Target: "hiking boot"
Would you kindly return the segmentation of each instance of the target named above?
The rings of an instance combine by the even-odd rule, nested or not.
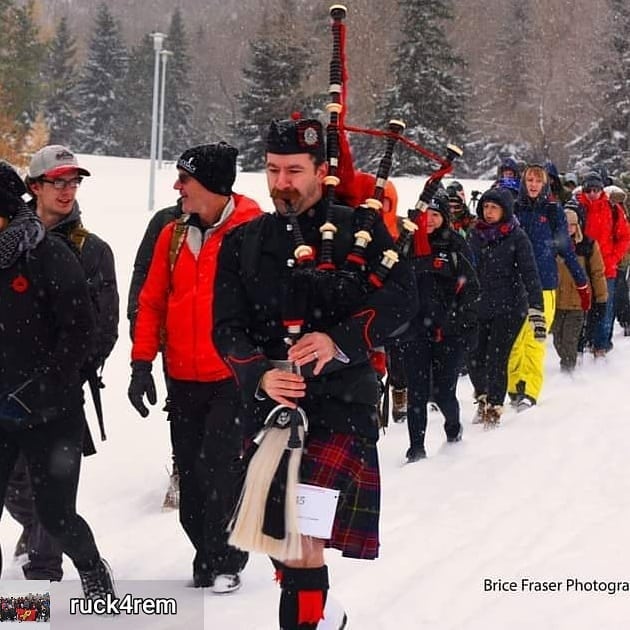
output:
[[[219,594],[224,594],[233,592],[239,589],[242,584],[238,574],[218,574],[214,579],[212,586],[211,585],[212,592]]]
[[[162,508],[163,511],[173,510],[179,508],[180,493],[179,486],[179,474],[176,468],[174,466],[169,478],[169,484],[163,501]]]
[[[517,405],[516,409],[518,413],[529,410],[536,405],[536,400],[532,397],[528,395],[524,395],[520,400]]]
[[[500,419],[503,411],[502,405],[498,405],[488,404],[486,408],[486,412],[484,420],[484,425],[485,429],[497,427],[500,423]]]
[[[14,551],[14,558],[17,559],[26,554],[28,554],[29,547],[29,543],[30,529],[24,528],[16,544]]]
[[[426,453],[425,449],[423,445],[416,445],[414,446],[410,446],[406,453],[407,462],[410,463],[416,462],[422,459],[426,458]]]
[[[104,559],[100,558],[94,569],[83,571],[78,571],[84,596],[87,599],[97,600],[98,599],[105,599],[108,594],[112,597],[116,597],[113,580],[113,575],[110,566]]]
[[[399,423],[405,422],[407,419],[407,388],[403,389],[392,389],[392,414],[394,422]]]
[[[482,394],[475,397],[474,404],[477,405],[477,408],[474,415],[472,420],[472,424],[480,424],[484,422],[485,415],[485,411],[487,406],[487,394]]]

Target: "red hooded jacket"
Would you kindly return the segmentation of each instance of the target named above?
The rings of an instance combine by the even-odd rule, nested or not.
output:
[[[614,208],[603,191],[598,198],[592,201],[584,193],[580,193],[577,197],[578,202],[585,208],[585,220],[584,233],[589,237],[597,241],[600,247],[605,266],[605,276],[609,279],[615,278],[617,274],[617,265],[627,252],[630,245],[630,232],[623,208]]]
[[[210,382],[232,378],[232,372],[222,360],[212,341],[214,286],[219,249],[225,234],[235,227],[256,217],[262,213],[257,203],[244,195],[232,194],[235,208],[226,220],[215,229],[210,228],[203,236],[200,229],[193,225],[187,226],[185,238],[171,272],[169,256],[175,221],[163,228],[157,241],[148,274],[139,297],[139,308],[136,322],[132,356],[133,360],[153,361],[161,345],[161,331],[165,330],[165,355],[168,375],[174,379],[201,382]]]

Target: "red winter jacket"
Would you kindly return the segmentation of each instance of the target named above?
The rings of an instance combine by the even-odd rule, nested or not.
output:
[[[256,217],[262,213],[257,203],[244,195],[232,194],[235,208],[226,221],[214,230],[209,229],[203,237],[201,230],[194,225],[187,225],[185,239],[171,273],[169,255],[175,222],[164,227],[158,238],[147,277],[139,297],[139,304],[132,351],[132,359],[152,362],[160,349],[161,331],[165,331],[165,354],[168,375],[174,379],[201,382],[210,382],[232,378],[232,373],[221,358],[212,341],[214,285],[219,250],[224,236],[231,229]]]
[[[584,233],[589,237],[597,241],[600,247],[605,266],[605,276],[609,279],[615,278],[617,274],[617,266],[628,250],[630,243],[630,232],[623,208],[614,208],[603,191],[596,200],[590,201],[583,192],[576,197],[585,210],[585,222]]]

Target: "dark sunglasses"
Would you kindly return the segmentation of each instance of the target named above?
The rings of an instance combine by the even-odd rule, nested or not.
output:
[[[177,180],[180,184],[184,185],[188,183],[191,179],[192,176],[188,173],[182,172],[183,173],[179,173]]]
[[[64,190],[68,187],[72,189],[76,189],[80,186],[83,179],[82,177],[78,177],[67,180],[65,179],[48,179],[43,177],[38,180],[40,181],[52,185],[54,189],[59,190]]]

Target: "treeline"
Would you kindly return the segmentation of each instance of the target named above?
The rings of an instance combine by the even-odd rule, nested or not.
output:
[[[487,5],[497,26],[494,37],[481,36],[478,48],[462,38],[458,25],[472,8],[456,0],[388,0],[378,4],[378,11],[370,11],[370,0],[355,0],[349,7],[349,55],[353,60],[349,99],[350,121],[383,129],[390,118],[401,118],[407,123],[407,136],[439,153],[449,141],[464,146],[466,152],[459,174],[488,175],[505,154],[532,161],[556,160],[561,168],[579,169],[602,163],[612,172],[628,171],[630,116],[630,45],[624,36],[630,26],[630,9],[624,0],[596,0],[608,10],[593,29],[599,55],[575,82],[558,76],[555,61],[566,45],[580,46],[572,37],[580,21],[555,19],[565,13],[553,1],[541,8],[536,0],[509,0]],[[240,147],[242,168],[253,171],[262,167],[264,132],[271,118],[288,116],[294,111],[324,118],[330,50],[328,5],[297,0],[270,0],[216,26],[222,29],[222,46],[209,47],[212,38],[193,11],[175,10],[159,19],[169,20],[164,47],[173,53],[167,64],[164,142],[164,158],[173,159],[189,144],[224,138]],[[51,26],[42,16],[42,0],[0,0],[0,153],[6,156],[26,154],[45,141],[68,144],[80,152],[145,158],[149,155],[154,58],[151,29],[136,44],[125,43],[119,19],[105,3],[99,5],[89,28],[77,36],[67,15]],[[372,169],[381,154],[380,142],[355,135],[352,140],[357,165]],[[394,169],[397,174],[422,172],[428,165],[415,153],[399,150]]]

